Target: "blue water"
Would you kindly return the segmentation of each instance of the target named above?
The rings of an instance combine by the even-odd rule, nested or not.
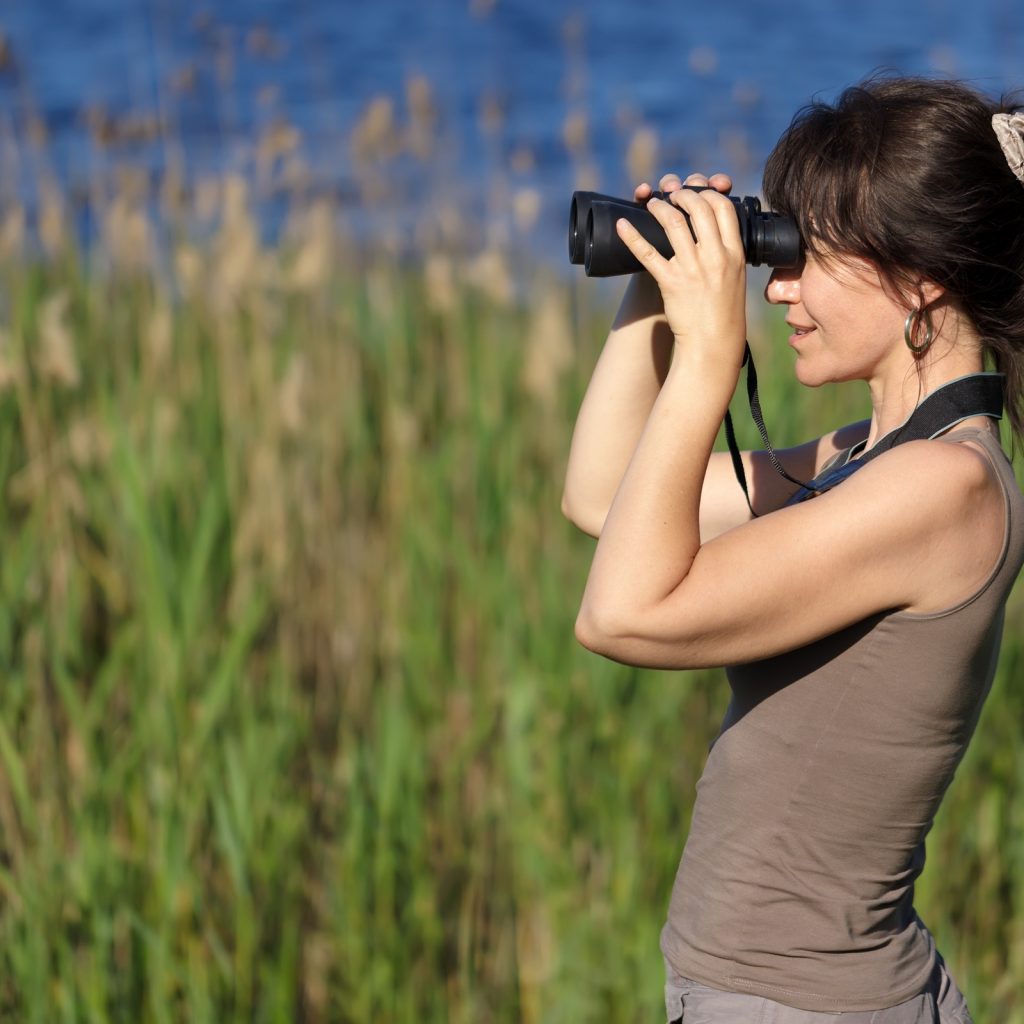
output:
[[[314,187],[359,205],[348,139],[371,98],[389,95],[403,117],[405,84],[412,74],[428,78],[441,116],[435,132],[438,151],[427,167],[406,155],[389,172],[389,186],[412,203],[446,188],[467,204],[494,204],[506,190],[537,189],[542,200],[541,233],[556,222],[561,233],[567,195],[580,172],[563,143],[563,123],[571,110],[587,115],[589,163],[602,190],[625,192],[633,186],[623,160],[630,137],[639,124],[653,128],[659,141],[659,168],[729,169],[743,191],[756,191],[762,158],[797,108],[815,95],[827,98],[876,68],[957,75],[993,94],[1024,83],[1024,5],[1018,0],[919,0],[797,0],[771,4],[742,0],[721,4],[638,5],[602,0],[577,5],[548,0],[241,0],[212,6],[189,0],[1,0],[0,27],[14,58],[0,74],[0,194],[31,194],[40,176],[39,158],[10,160],[11,136],[23,140],[32,110],[45,122],[48,138],[43,161],[72,192],[83,195],[115,163],[133,162],[158,181],[170,153],[183,154],[188,176],[250,167],[256,138],[274,118],[283,118],[301,130],[301,152],[312,169]],[[100,151],[91,141],[85,111],[102,108],[114,118],[159,111],[170,139],[123,141]],[[490,135],[481,126],[481,101],[491,97],[504,111],[500,130]]]

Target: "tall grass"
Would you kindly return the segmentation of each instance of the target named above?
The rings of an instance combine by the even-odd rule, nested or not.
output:
[[[3,1016],[23,1021],[634,1021],[658,1019],[661,977],[657,938],[704,754],[725,705],[719,673],[650,673],[592,658],[572,641],[572,622],[591,547],[557,512],[570,423],[607,321],[581,283],[539,283],[523,306],[505,306],[466,282],[452,263],[448,293],[428,288],[424,273],[380,259],[296,282],[301,251],[262,251],[229,291],[223,255],[190,251],[200,266],[169,289],[148,272],[87,273],[75,255],[5,266],[0,452],[3,485],[0,638],[5,684],[0,694],[0,961]],[[1022,1021],[1015,999],[1024,978],[1020,602],[1012,606],[1000,674],[977,737],[935,829],[919,902],[982,1020]],[[762,400],[781,444],[811,429],[785,367],[762,357]]]
[[[23,211],[9,206],[0,233],[0,764],[0,1019],[35,1022],[618,1022],[659,1020],[663,976],[657,940],[701,768],[728,698],[720,672],[654,673],[613,665],[579,649],[571,629],[592,546],[558,514],[570,426],[612,310],[590,283],[529,275],[519,297],[498,249],[473,261],[439,246],[422,262],[355,253],[329,204],[298,205],[295,230],[270,249],[261,241],[245,180],[205,182],[191,200],[212,216],[201,243],[179,229],[180,195],[156,211],[126,185],[102,202],[102,243],[85,256],[74,249],[55,194],[39,213],[40,250],[25,249]],[[973,745],[934,829],[918,902],[981,1021],[1024,1023],[1024,803],[1022,603],[1012,603],[999,676]],[[782,445],[863,411],[862,398],[797,392],[767,322],[759,339],[762,400],[773,436]],[[384,145],[366,128],[363,147]],[[747,444],[757,436],[738,413]]]

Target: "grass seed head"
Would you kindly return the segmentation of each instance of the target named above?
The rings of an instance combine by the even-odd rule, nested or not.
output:
[[[11,344],[10,335],[7,330],[0,328],[0,394],[4,394],[13,388],[18,378],[18,368],[15,362]]]
[[[38,369],[42,376],[58,386],[69,389],[76,389],[81,381],[81,373],[72,333],[67,321],[68,293],[62,289],[45,299],[40,310],[39,335],[39,354]]]
[[[38,230],[40,241],[46,254],[52,259],[57,257],[64,251],[67,240],[66,214],[63,200],[59,191],[53,183],[46,183],[41,186],[40,205],[38,217]]]
[[[575,156],[580,156],[587,150],[588,134],[588,122],[586,114],[581,111],[573,111],[568,114],[563,123],[562,130],[563,141],[568,151]]]
[[[148,216],[141,204],[129,198],[120,195],[115,197],[107,209],[103,223],[103,232],[106,250],[113,269],[126,273],[146,273],[152,269],[154,248],[153,233]]]
[[[634,132],[628,148],[626,158],[626,166],[630,181],[637,182],[649,180],[655,172],[658,158],[658,141],[654,130],[647,127],[640,127]]]
[[[13,264],[20,261],[24,251],[26,227],[26,217],[24,208],[19,204],[12,204],[4,212],[0,222],[0,262]]]
[[[379,96],[370,101],[362,117],[354,128],[350,141],[352,154],[358,164],[371,164],[388,160],[397,155],[400,147],[400,141],[395,119],[394,104],[389,96]]]

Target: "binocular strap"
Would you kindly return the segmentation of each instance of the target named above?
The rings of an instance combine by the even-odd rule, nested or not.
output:
[[[950,381],[926,397],[903,423],[878,441],[869,451],[864,451],[866,441],[862,441],[833,458],[813,480],[805,483],[790,475],[782,465],[770,442],[759,402],[756,370],[748,344],[743,359],[747,369],[746,387],[751,414],[773,467],[780,475],[801,488],[786,502],[787,506],[802,502],[830,490],[868,462],[898,444],[908,441],[935,438],[963,420],[978,416],[1001,419],[1003,408],[1004,374],[986,372],[967,375]],[[724,422],[726,437],[735,474],[753,517],[758,517],[751,504],[745,473],[730,414],[727,410]]]

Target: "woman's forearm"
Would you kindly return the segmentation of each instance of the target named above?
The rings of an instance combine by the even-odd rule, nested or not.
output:
[[[664,316],[662,300],[657,285],[648,274],[637,274],[632,278],[591,379],[576,422],[571,445],[562,503],[563,513],[580,528],[597,536],[670,366],[673,339]]]
[[[717,430],[736,384],[738,370],[725,360],[713,360],[680,348],[657,399],[604,524],[591,569],[577,625],[578,636],[588,646],[598,649],[601,637],[612,637],[630,630],[630,624],[642,619],[646,612],[670,595],[684,580],[701,544],[699,513],[702,484]]]

